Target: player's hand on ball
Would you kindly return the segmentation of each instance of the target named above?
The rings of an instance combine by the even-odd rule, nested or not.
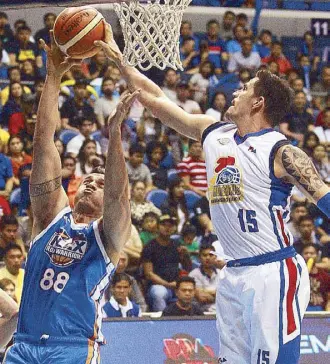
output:
[[[138,96],[141,90],[139,89],[137,90],[136,90],[132,93],[128,91],[123,93],[120,98],[119,102],[115,110],[113,110],[113,111],[109,117],[108,121],[109,127],[110,129],[114,127],[120,126],[127,116],[128,113],[133,103]]]
[[[43,39],[39,39],[39,44],[42,49],[44,49],[47,54],[47,74],[55,76],[57,78],[61,78],[72,66],[81,64],[81,60],[76,60],[66,56],[59,48],[56,44],[54,40],[53,31],[50,31],[51,44],[50,47],[47,45]]]
[[[96,41],[95,40],[94,45],[100,47],[104,50],[106,56],[114,62],[115,62],[117,66],[120,66],[122,62],[123,58],[123,56],[120,50],[113,37],[113,33],[110,24],[106,23],[105,34],[105,41]]]

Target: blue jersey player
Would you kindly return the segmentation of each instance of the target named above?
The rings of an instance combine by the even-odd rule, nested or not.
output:
[[[41,41],[48,55],[47,66],[47,77],[40,101],[34,140],[33,166],[30,184],[30,191],[34,220],[31,246],[27,261],[25,277],[17,331],[14,337],[14,345],[7,350],[5,364],[27,364],[50,363],[62,364],[79,363],[99,363],[99,347],[104,341],[101,331],[101,298],[118,261],[119,253],[130,235],[130,211],[128,195],[128,180],[121,143],[120,125],[132,102],[139,92],[124,94],[116,109],[109,118],[109,148],[105,170],[99,167],[83,179],[75,197],[74,210],[70,209],[67,197],[61,185],[61,160],[54,143],[54,135],[56,126],[60,120],[58,110],[58,99],[61,78],[77,61],[65,58],[56,46],[52,36],[52,43],[50,49]]]

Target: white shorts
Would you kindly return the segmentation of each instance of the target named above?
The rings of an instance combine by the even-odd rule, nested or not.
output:
[[[300,344],[301,322],[310,298],[310,290],[309,277],[306,265],[303,259],[299,254],[294,257],[271,263],[249,267],[225,267],[218,284],[216,306],[217,304],[217,325],[219,333],[220,347],[219,363],[232,364],[298,364],[300,352]]]

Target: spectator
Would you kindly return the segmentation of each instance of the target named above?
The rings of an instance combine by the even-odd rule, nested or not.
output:
[[[148,159],[147,167],[149,168],[152,178],[152,182],[154,187],[165,190],[167,189],[168,182],[167,175],[167,170],[161,166],[161,163],[166,156],[168,151],[165,145],[161,142],[156,141],[152,141],[147,144],[146,150],[146,154]]]
[[[4,216],[3,216],[0,222],[0,261],[3,259],[4,255],[6,249],[9,244],[14,243],[20,246],[25,256],[25,248],[23,243],[21,239],[19,238],[18,233],[18,222],[15,216],[13,215],[6,215]]]
[[[20,137],[16,135],[12,135],[9,140],[9,155],[12,165],[13,173],[14,177],[13,181],[15,186],[19,186],[20,184],[21,173],[20,168],[28,164],[32,164],[32,157],[24,152],[23,148],[24,146]],[[31,171],[24,171],[24,177],[29,177]]]
[[[272,35],[271,31],[267,30],[262,30],[259,37],[259,41],[256,46],[259,54],[260,58],[264,58],[269,57],[271,53],[272,39],[273,35]]]
[[[8,22],[8,17],[6,13],[2,12],[0,12],[0,40],[5,49],[7,49],[8,45],[13,41],[14,35],[12,31]]]
[[[302,142],[305,134],[309,131],[313,131],[314,127],[314,122],[313,118],[310,113],[306,111],[307,104],[307,100],[306,95],[302,92],[297,92],[294,97],[292,111],[280,125],[280,130],[288,139],[299,141],[297,142]]]
[[[0,175],[0,197],[2,197],[8,200],[12,191],[13,187],[13,174],[12,165],[10,159],[2,153],[1,152],[3,149],[3,147],[0,143],[0,161],[2,168],[1,166]]]
[[[200,141],[189,140],[189,153],[188,157],[183,159],[177,166],[178,171],[183,180],[186,189],[188,189],[196,193],[201,196],[205,196],[207,189],[207,181],[205,161],[203,157],[203,150]]]
[[[27,101],[31,107],[30,113],[35,114],[37,113],[38,108],[41,95],[44,85],[44,79],[40,78],[36,78],[35,82],[34,83],[34,92],[35,93],[26,95]]]
[[[129,180],[131,184],[136,181],[141,181],[145,184],[147,192],[152,188],[152,177],[149,169],[143,162],[144,154],[146,149],[140,144],[136,143],[130,147],[129,152],[129,159],[126,163]]]
[[[270,56],[263,58],[262,61],[263,63],[268,64],[273,61],[276,62],[279,68],[279,74],[281,75],[285,75],[291,68],[292,70],[292,66],[290,62],[284,55],[282,52],[282,47],[283,49],[282,43],[278,42],[279,41],[274,41],[272,44],[271,48],[271,52]]]
[[[223,61],[228,61],[228,54],[226,53],[226,49],[225,42],[221,39],[219,34],[220,30],[220,25],[218,21],[214,19],[207,22],[207,34],[205,38],[201,42],[208,44],[209,53],[208,60],[214,64],[214,70],[215,74],[222,74],[222,69]]]
[[[206,110],[205,114],[213,116],[215,120],[219,122],[223,120],[223,116],[225,112],[228,107],[227,103],[227,99],[225,93],[221,92],[216,92],[213,97],[212,103],[210,108]]]
[[[169,99],[174,102],[178,102],[177,101],[176,87],[180,77],[176,72],[176,71],[170,68],[168,69],[167,69],[165,73],[163,86],[161,88],[162,90]]]
[[[187,271],[191,271],[191,261],[186,248],[176,246],[175,242],[171,239],[171,235],[175,232],[177,223],[176,218],[167,214],[161,216],[159,220],[159,230],[157,238],[151,241],[143,248],[141,260],[143,267],[144,275],[147,280],[148,297],[150,301],[150,307],[153,312],[163,311],[168,303],[174,299],[174,293],[179,277],[179,263]]]
[[[304,82],[304,84],[307,90],[310,90],[312,83],[313,85],[316,81],[318,76],[317,68],[313,68],[309,59],[308,56],[301,55],[298,59],[298,65],[297,70],[299,74],[300,78],[302,78]]]
[[[79,151],[83,143],[86,139],[93,139],[92,133],[94,128],[95,128],[94,121],[90,120],[89,120],[85,117],[83,116],[76,119],[76,123],[79,128],[79,134],[72,138],[69,142],[66,147],[66,153],[67,153],[75,158],[79,153]],[[95,140],[96,146],[96,152],[97,154],[101,154],[101,149],[100,144],[96,141]]]
[[[239,77],[239,86],[237,87],[244,87],[244,85],[252,79],[251,71],[245,68],[241,68],[238,75]]]
[[[314,165],[316,168],[322,179],[325,180],[329,179],[330,181],[330,165],[328,159],[325,146],[320,144],[320,145],[315,146],[312,157]]]
[[[35,62],[34,61],[30,59],[25,59],[21,64],[21,77],[22,81],[33,82],[39,77],[38,71],[35,66]]]
[[[184,71],[185,73],[192,74],[198,72],[198,67],[200,62],[199,53],[199,52],[195,50],[195,41],[193,37],[185,37],[182,42],[182,45],[180,49],[180,57]]]
[[[317,118],[316,121],[315,126],[325,126],[325,122],[324,118],[326,110],[329,109],[330,109],[330,93],[326,96],[324,105],[321,105],[321,102],[320,97],[313,97],[314,105],[315,103],[316,112],[318,112]],[[314,101],[317,100],[317,102]]]
[[[268,70],[273,74],[280,77],[279,70],[279,64],[275,61],[271,61],[266,65],[268,66]]]
[[[325,65],[322,69],[320,82],[316,82],[312,87],[311,89],[313,96],[316,94],[321,97],[321,103],[324,104],[325,102],[326,97],[330,92],[330,67],[329,65]]]
[[[216,295],[216,291],[218,283],[220,276],[220,270],[215,268],[216,261],[215,248],[211,245],[201,245],[199,252],[200,266],[191,271],[188,275],[195,279],[196,283],[196,298],[198,303],[202,305],[202,310],[205,312],[211,312],[215,313],[216,309],[215,301]]]
[[[15,293],[15,289],[16,289],[15,285],[13,281],[7,278],[4,278],[0,280],[0,289],[1,289],[5,292],[16,302],[17,302],[17,299]]]
[[[58,152],[61,159],[65,156],[66,152],[66,148],[62,141],[59,138],[55,137],[54,142],[56,148]]]
[[[298,57],[302,56],[300,55],[306,56],[308,57],[312,66],[312,68],[316,70],[321,60],[321,55],[319,50],[315,46],[315,40],[311,31],[306,31],[308,32],[305,32],[303,37],[304,41],[301,47],[300,52],[298,52]]]
[[[112,277],[111,288],[112,295],[109,301],[104,304],[103,309],[103,318],[112,317],[141,317],[141,310],[139,305],[129,299],[129,295],[131,291],[132,285],[131,279],[127,274],[123,273],[117,273]]]
[[[85,139],[79,151],[77,159],[78,160],[75,173],[77,177],[83,177],[90,173],[95,167],[104,165],[104,161],[99,154],[97,156],[97,145],[95,140]]]
[[[167,200],[162,204],[161,209],[164,214],[169,214],[175,217],[178,224],[178,230],[180,233],[183,226],[189,219],[189,211],[188,211],[185,197],[184,193],[184,189],[185,185],[181,178],[177,178],[169,181],[169,195]]]
[[[141,226],[141,230],[139,234],[140,237],[143,245],[144,246],[150,242],[152,240],[156,238],[158,231],[158,223],[159,217],[156,213],[152,212],[148,212],[143,215]]]
[[[295,92],[295,93],[299,91],[300,92],[304,92],[306,96],[307,100],[310,103],[312,101],[312,97],[309,90],[304,86],[304,81],[302,78],[298,77],[296,79],[292,81],[292,88]]]
[[[201,63],[199,67],[199,72],[193,75],[189,81],[190,85],[190,89],[194,91],[194,100],[205,107],[207,100],[207,92],[209,87],[215,87],[218,82],[218,78],[214,75],[215,69],[213,63],[210,61],[206,61]]]
[[[60,110],[61,119],[62,125],[62,129],[68,129],[73,130],[79,132],[78,127],[77,121],[79,117],[84,117],[90,120],[95,120],[95,116],[93,108],[87,103],[86,98],[87,98],[86,85],[85,81],[80,80],[75,83],[73,90],[74,90],[74,97],[69,99],[64,102]]]
[[[318,137],[315,133],[315,128],[313,132],[307,132],[304,136],[304,138],[302,148],[306,153],[309,157],[312,157],[313,151],[316,146],[320,144],[319,138]]]
[[[119,259],[116,270],[116,274],[125,274],[130,278],[131,284],[131,289],[129,293],[128,298],[132,301],[136,302],[140,307],[142,312],[146,312],[147,311],[147,307],[144,296],[143,295],[138,283],[135,278],[127,273],[127,269],[129,265],[129,258],[127,254],[127,253],[123,252],[123,251],[119,253]],[[110,298],[111,294],[111,289],[108,289],[105,295],[107,300]]]
[[[7,67],[9,66],[10,62],[9,56],[7,52],[4,48],[3,44],[0,36],[0,77],[4,79],[7,75]],[[1,19],[0,21],[1,23]]]
[[[300,217],[300,218],[298,222],[298,231],[300,235],[300,238],[293,244],[299,255],[302,251],[303,246],[307,244],[319,244],[319,241],[316,236],[315,229],[314,221],[312,217],[308,215]]]
[[[68,197],[69,203],[72,209],[74,205],[74,199],[79,187],[82,180],[82,178],[75,175],[76,167],[76,159],[73,157],[69,155],[62,157],[62,185]]]
[[[35,113],[30,113],[26,116],[25,120],[24,129],[20,131],[19,135],[23,143],[25,152],[29,155],[32,156],[33,148],[33,139],[37,116]]]
[[[162,132],[162,125],[158,118],[157,120],[148,109],[144,109],[143,112],[141,119],[137,122],[137,134],[139,142],[144,145],[159,138]]]
[[[320,143],[324,145],[328,148],[330,144],[330,106],[323,111],[323,117],[322,119],[323,125],[322,125],[315,127],[314,132],[318,137],[320,141]]]
[[[188,37],[192,37],[194,39],[195,43],[195,50],[198,51],[199,49],[199,38],[195,36],[192,30],[192,25],[191,21],[187,20],[183,20],[181,24],[180,31],[180,33],[179,44],[181,48],[184,39]]]
[[[188,221],[183,226],[181,231],[181,235],[178,241],[180,245],[185,246],[192,257],[193,262],[197,262],[196,258],[195,260],[193,256],[199,253],[199,243],[197,239],[196,240],[197,234],[197,230],[195,226],[193,225]]]
[[[306,311],[330,311],[330,277],[326,270],[318,267],[318,247],[313,244],[306,244],[303,248],[302,255],[306,263],[310,260],[312,260],[312,266],[309,271],[310,288],[310,300]]]
[[[97,54],[90,58],[90,62],[87,66],[88,70],[87,77],[89,79],[104,78],[105,73],[107,70],[109,64],[108,63],[107,59],[103,50],[100,50]]]
[[[102,90],[103,96],[96,101],[94,106],[94,110],[98,124],[100,128],[107,127],[107,121],[109,116],[116,107],[118,103],[118,98],[115,98],[113,94],[115,89],[115,83],[113,79],[109,77],[103,78],[102,85]]]
[[[227,41],[232,39],[233,37],[233,28],[235,21],[236,17],[234,13],[231,11],[226,11],[223,16],[223,18],[219,32],[219,36],[224,40]]]
[[[233,31],[234,35],[234,39],[231,40],[227,42],[226,47],[227,52],[231,55],[231,54],[242,51],[241,50],[241,43],[242,39],[246,37],[246,32],[243,27],[239,25],[235,25]],[[252,50],[255,51],[255,49]]]
[[[195,280],[191,277],[181,277],[177,282],[175,292],[177,297],[177,301],[169,304],[163,311],[162,316],[192,316],[203,315],[203,312],[201,308],[198,304],[193,302],[195,295],[196,289],[196,285]]]
[[[137,228],[132,224],[131,229],[131,233],[130,237],[126,243],[123,250],[128,256],[130,261],[131,269],[136,268],[135,270],[138,270],[141,256],[142,248],[143,250],[143,245],[138,232]]]
[[[141,227],[142,221],[146,213],[152,212],[159,216],[161,215],[161,211],[150,201],[146,201],[146,184],[142,181],[138,180],[132,183],[131,192],[131,212],[132,222],[136,227]]]
[[[19,228],[18,229],[18,236],[20,236],[23,242],[26,251],[30,250],[29,249],[30,244],[32,235],[33,221],[33,216],[31,207],[31,203],[30,201],[27,205],[26,212],[26,216],[22,216],[18,217]]]
[[[36,32],[34,37],[37,43],[40,39],[42,39],[47,43],[45,44],[50,44],[50,30],[52,30],[57,16],[55,13],[46,13],[43,17],[44,27]]]
[[[242,68],[246,68],[250,70],[254,75],[256,71],[260,66],[261,62],[260,55],[256,52],[252,52],[253,44],[252,40],[249,38],[243,38],[241,42],[241,51],[233,53],[230,58],[228,65],[228,72],[238,72]]]
[[[294,202],[291,207],[290,220],[287,226],[293,237],[294,242],[298,241],[301,237],[301,235],[298,227],[300,218],[307,215],[308,214],[308,210],[306,204],[306,202]]]
[[[4,251],[4,257],[5,267],[0,269],[0,280],[6,278],[11,280],[15,285],[15,294],[18,305],[21,300],[23,286],[24,276],[24,269],[21,268],[24,258],[23,251],[21,247],[14,243],[10,243],[12,244],[8,244]]]
[[[183,109],[187,112],[191,114],[198,114],[202,113],[200,107],[197,102],[191,99],[190,96],[191,91],[188,82],[184,81],[180,81],[177,86],[177,104]]]
[[[213,228],[211,220],[209,203],[207,198],[208,197],[204,196],[202,198],[197,201],[194,207],[195,224],[197,228],[198,235],[205,236],[207,236],[213,232]]]

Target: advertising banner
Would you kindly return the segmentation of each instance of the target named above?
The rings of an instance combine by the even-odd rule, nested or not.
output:
[[[217,363],[218,349],[218,336],[214,318],[206,318],[196,320],[189,319],[181,320],[150,320],[108,321],[103,323],[103,333],[107,340],[107,345],[103,346],[101,350],[102,364],[210,364]],[[304,320],[301,344],[301,357],[300,364],[321,364],[330,363],[330,318],[309,318]]]

